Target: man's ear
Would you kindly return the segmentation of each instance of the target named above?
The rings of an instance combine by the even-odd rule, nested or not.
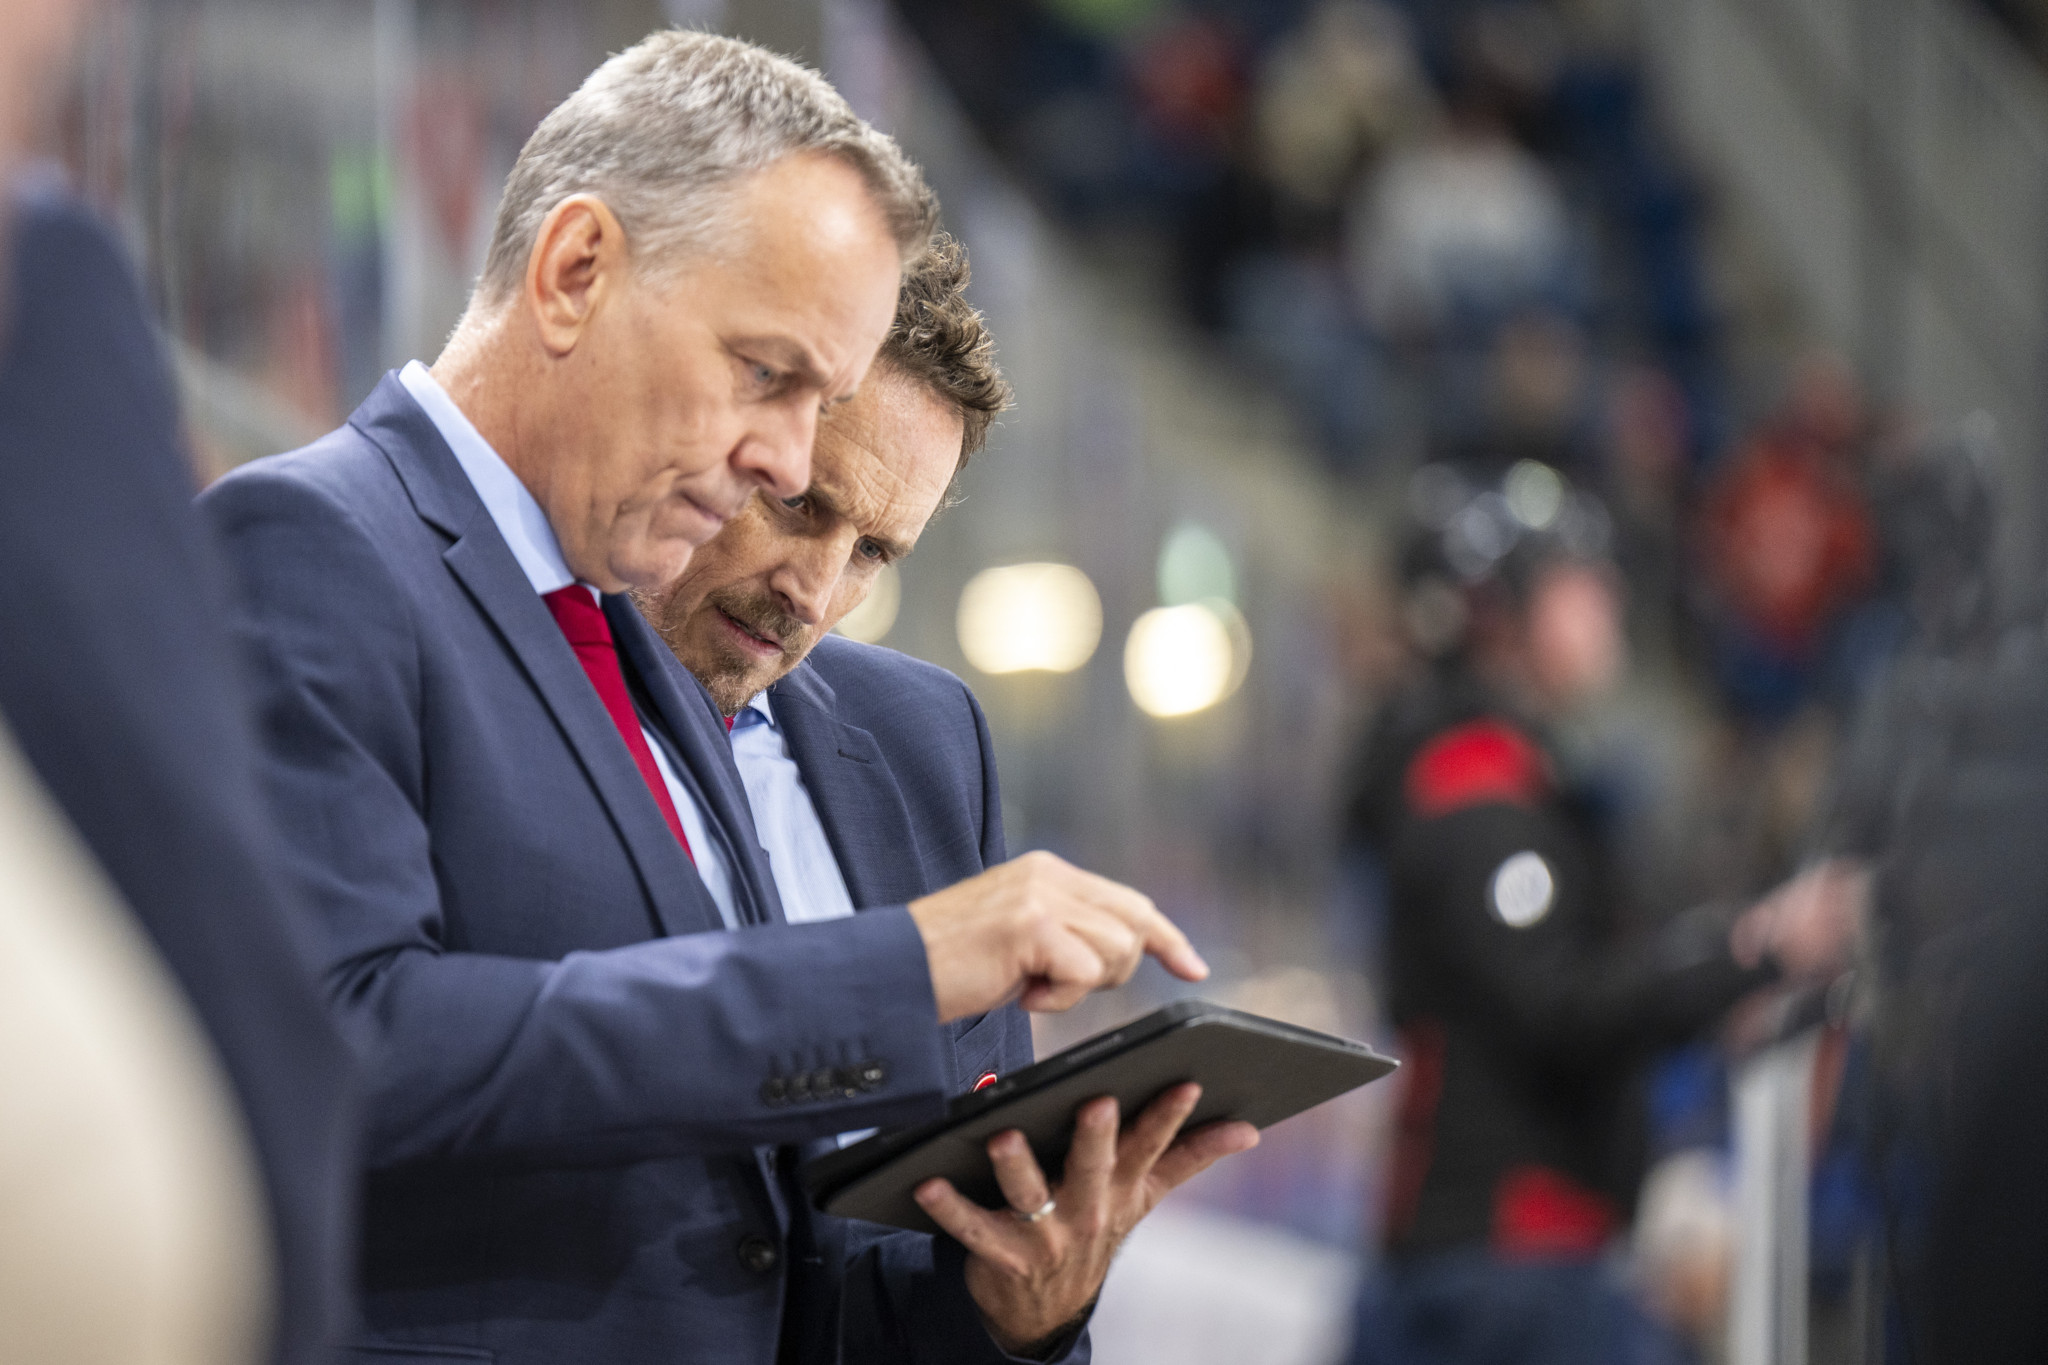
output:
[[[541,343],[553,357],[571,353],[605,300],[622,286],[629,268],[629,255],[622,226],[607,205],[594,195],[578,194],[563,200],[543,220],[528,261],[524,293]]]

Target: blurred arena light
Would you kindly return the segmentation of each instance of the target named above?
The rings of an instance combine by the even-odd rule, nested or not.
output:
[[[1229,550],[1214,532],[1196,521],[1180,521],[1162,543],[1157,572],[1160,599],[1166,606],[1177,606],[1208,599],[1236,602],[1235,568]]]
[[[1228,697],[1242,682],[1250,660],[1250,635],[1241,615],[1232,604],[1220,598],[1149,610],[1134,623],[1126,642],[1124,665],[1126,681],[1133,700],[1147,714],[1161,719],[1189,715],[1208,709]]]
[[[1550,466],[1534,460],[1524,459],[1513,464],[1502,483],[1507,507],[1518,522],[1530,530],[1540,531],[1548,528],[1557,520],[1563,505],[1566,490],[1562,477]]]
[[[1087,576],[1074,566],[1056,563],[1027,563],[986,569],[974,576],[962,591],[956,618],[961,649],[972,666],[987,674],[1038,671],[1065,673],[1079,668],[1091,658],[1101,638],[1102,612],[1099,596]]]
[[[901,586],[898,570],[894,564],[886,564],[881,567],[867,598],[843,618],[836,629],[842,635],[862,643],[877,643],[885,638],[898,616],[901,599]]]

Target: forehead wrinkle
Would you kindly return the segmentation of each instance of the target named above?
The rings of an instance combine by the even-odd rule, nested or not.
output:
[[[872,424],[839,422],[830,439],[820,442],[819,456],[814,456],[813,481],[809,493],[819,510],[853,526],[861,535],[882,545],[891,557],[903,557],[912,551],[915,537],[909,543],[888,532],[882,524],[909,488],[906,480],[884,460],[874,454],[863,437],[872,431]],[[845,428],[851,424],[865,428],[859,435]]]

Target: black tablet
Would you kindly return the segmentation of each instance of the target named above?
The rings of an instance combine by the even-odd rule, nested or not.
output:
[[[1390,1073],[1398,1065],[1365,1045],[1201,1001],[1174,1004],[1075,1046],[951,1102],[946,1116],[929,1124],[878,1134],[807,1164],[802,1175],[813,1202],[826,1213],[928,1232],[938,1231],[910,1195],[916,1185],[944,1175],[966,1196],[992,1208],[1003,1202],[984,1145],[996,1133],[1015,1127],[1025,1134],[1049,1177],[1056,1185],[1072,1135],[1075,1109],[1093,1097],[1113,1095],[1127,1120],[1176,1083],[1199,1081],[1204,1093],[1186,1127],[1239,1118],[1262,1128]]]

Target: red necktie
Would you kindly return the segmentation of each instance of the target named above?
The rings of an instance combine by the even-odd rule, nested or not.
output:
[[[656,764],[630,699],[609,621],[586,587],[574,585],[542,595],[543,599],[573,650],[632,756],[643,779],[677,841],[694,862],[694,856],[666,784]]]

